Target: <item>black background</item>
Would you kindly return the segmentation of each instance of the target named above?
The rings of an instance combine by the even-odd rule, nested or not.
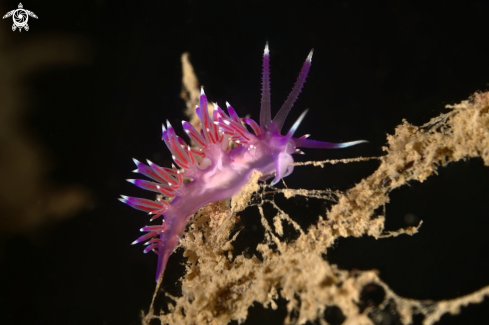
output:
[[[228,100],[240,115],[258,119],[261,83],[261,57],[266,40],[270,41],[272,110],[276,112],[288,94],[311,47],[315,51],[307,83],[284,128],[288,128],[304,109],[311,108],[298,133],[311,133],[314,139],[335,142],[367,139],[371,143],[346,150],[305,150],[307,155],[298,160],[309,160],[382,155],[381,147],[403,118],[418,126],[445,111],[444,105],[467,99],[474,91],[489,89],[488,30],[489,1],[307,1],[285,2],[247,1],[23,1],[23,7],[36,13],[39,19],[29,19],[30,31],[12,32],[9,18],[0,22],[12,45],[50,33],[88,40],[91,49],[84,64],[40,70],[27,76],[23,82],[28,99],[22,127],[48,152],[51,165],[46,177],[59,184],[75,184],[87,190],[91,197],[76,215],[60,223],[46,225],[24,232],[1,231],[0,291],[2,324],[139,324],[139,313],[148,308],[154,287],[155,256],[143,255],[141,246],[129,246],[148,218],[115,200],[121,194],[145,196],[123,180],[132,177],[132,158],[149,159],[167,167],[171,158],[160,138],[161,123],[168,119],[179,131],[185,105],[181,98],[181,54],[186,50],[209,99],[222,105]],[[346,269],[379,269],[380,277],[398,294],[409,298],[438,300],[458,297],[488,285],[489,171],[478,158],[444,167],[437,177],[394,191],[387,209],[387,231],[406,226],[405,215],[411,214],[425,221],[418,235],[379,240],[366,237],[341,239],[329,253],[331,261]],[[376,162],[329,166],[324,169],[301,167],[286,179],[288,187],[347,189],[377,168]],[[489,322],[488,302],[464,308],[459,316],[443,317],[440,324],[472,324]],[[254,323],[282,322],[278,315],[252,308]],[[164,286],[171,288],[183,268],[170,264]],[[3,1],[4,12],[17,8],[17,1]]]

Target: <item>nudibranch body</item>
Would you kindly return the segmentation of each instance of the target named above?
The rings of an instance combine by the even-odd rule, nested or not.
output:
[[[297,148],[342,148],[366,142],[362,140],[343,143],[329,143],[307,139],[308,135],[297,138],[292,137],[307,111],[302,114],[285,135],[280,134],[284,121],[302,89],[311,65],[312,49],[304,63],[298,78],[292,90],[282,107],[272,120],[271,116],[270,101],[269,51],[267,43],[263,57],[262,90],[261,108],[259,124],[248,118],[240,119],[232,107],[226,102],[228,115],[217,104],[210,117],[206,95],[202,91],[196,112],[201,122],[201,131],[197,131],[190,123],[183,121],[183,128],[196,146],[191,148],[182,138],[177,136],[172,126],[167,121],[167,126],[163,126],[162,138],[172,154],[173,160],[180,167],[164,168],[149,161],[146,165],[134,159],[137,169],[133,171],[141,174],[152,180],[129,179],[128,181],[143,189],[155,192],[168,199],[159,198],[155,201],[141,198],[122,196],[121,201],[132,207],[154,215],[151,220],[163,216],[162,224],[140,228],[147,233],[136,240],[132,244],[146,242],[144,252],[153,251],[158,254],[156,281],[162,277],[169,257],[174,250],[189,220],[202,206],[215,201],[233,197],[250,180],[253,170],[263,174],[262,181],[274,176],[272,186],[293,171],[293,161],[292,154],[303,153]],[[244,124],[248,125],[254,133],[250,132]],[[184,184],[184,178],[191,180]]]

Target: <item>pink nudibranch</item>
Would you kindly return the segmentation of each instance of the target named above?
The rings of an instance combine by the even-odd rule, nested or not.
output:
[[[174,250],[189,220],[202,206],[215,201],[230,198],[241,190],[249,181],[254,170],[264,175],[261,180],[275,176],[271,184],[275,184],[293,171],[293,161],[292,154],[303,153],[297,148],[343,148],[366,142],[362,140],[342,143],[329,143],[307,139],[308,135],[297,138],[292,137],[308,110],[304,111],[285,136],[280,134],[284,121],[302,89],[311,65],[312,49],[303,65],[298,78],[291,92],[275,117],[271,120],[270,96],[269,50],[267,42],[263,57],[262,94],[259,124],[248,118],[240,119],[232,107],[226,102],[228,115],[217,104],[210,117],[206,95],[202,90],[199,104],[196,108],[196,112],[201,122],[201,132],[197,131],[190,123],[183,121],[183,128],[195,145],[191,147],[181,138],[177,136],[173,127],[167,121],[167,126],[163,126],[162,138],[172,154],[173,160],[179,167],[165,168],[148,161],[146,165],[134,159],[137,169],[133,171],[141,174],[152,180],[129,179],[128,181],[143,189],[155,192],[171,200],[167,201],[159,198],[155,201],[141,198],[122,196],[119,200],[134,208],[154,215],[151,220],[164,216],[161,225],[154,225],[141,228],[146,234],[135,240],[133,244],[145,242],[144,254],[152,250],[158,254],[156,282],[162,277],[169,257]],[[189,178],[190,182],[184,184],[184,178]],[[248,130],[244,123],[252,129],[253,133]]]

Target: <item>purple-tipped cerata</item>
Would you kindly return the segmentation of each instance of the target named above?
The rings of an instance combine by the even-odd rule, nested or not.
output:
[[[145,234],[132,243],[146,242],[144,252],[155,251],[158,255],[156,281],[162,277],[169,257],[175,248],[190,218],[203,206],[211,202],[232,197],[249,181],[253,171],[261,172],[263,181],[275,175],[271,184],[274,185],[293,171],[293,161],[292,154],[301,153],[298,147],[315,148],[344,148],[364,142],[363,140],[343,143],[332,143],[309,140],[307,135],[297,138],[292,137],[307,111],[304,112],[285,135],[281,135],[281,129],[288,114],[302,89],[311,65],[312,51],[308,55],[297,80],[291,92],[275,117],[271,119],[270,95],[269,50],[267,44],[264,51],[261,108],[259,124],[248,118],[240,119],[232,107],[226,102],[228,115],[217,104],[210,117],[206,96],[202,90],[196,112],[201,122],[201,130],[197,131],[189,122],[182,122],[183,128],[194,144],[193,148],[176,134],[169,122],[163,126],[162,138],[172,154],[173,160],[179,167],[165,168],[148,161],[146,165],[134,159],[137,168],[134,172],[144,175],[149,180],[129,179],[128,181],[143,189],[157,193],[166,198],[173,199],[170,204],[163,198],[152,200],[123,196],[119,200],[132,207],[146,212],[152,216],[151,220],[163,216],[161,224],[140,228]],[[250,132],[244,124],[248,125],[254,132]],[[184,185],[184,178],[191,179]]]

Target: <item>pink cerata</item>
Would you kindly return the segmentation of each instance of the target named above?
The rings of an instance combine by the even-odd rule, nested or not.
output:
[[[302,89],[311,65],[313,50],[309,53],[296,82],[287,99],[273,119],[271,118],[270,97],[269,48],[267,42],[263,57],[262,93],[259,125],[250,118],[240,119],[233,108],[227,103],[227,114],[216,104],[211,117],[208,112],[208,104],[206,96],[202,90],[199,104],[195,110],[201,122],[200,133],[188,122],[182,121],[183,129],[194,143],[195,147],[190,146],[176,134],[174,128],[168,123],[163,127],[162,138],[172,154],[172,158],[178,167],[166,168],[147,161],[148,166],[134,159],[137,169],[133,170],[152,180],[130,179],[128,181],[143,189],[161,194],[155,201],[141,198],[122,196],[119,200],[136,209],[144,211],[152,215],[151,221],[163,215],[162,224],[143,227],[139,231],[147,233],[135,240],[133,244],[145,242],[144,253],[152,251],[158,254],[156,282],[162,277],[169,257],[173,252],[191,217],[203,206],[214,201],[230,198],[239,192],[242,187],[248,183],[254,170],[262,174],[262,181],[275,176],[271,184],[275,184],[293,172],[293,161],[292,154],[303,153],[297,148],[343,148],[366,142],[362,140],[342,143],[329,143],[307,139],[308,135],[297,138],[292,137],[308,110],[304,111],[286,134],[281,136],[281,130],[288,114]],[[250,132],[244,124],[248,125],[254,132]],[[184,184],[184,179],[191,180]]]

